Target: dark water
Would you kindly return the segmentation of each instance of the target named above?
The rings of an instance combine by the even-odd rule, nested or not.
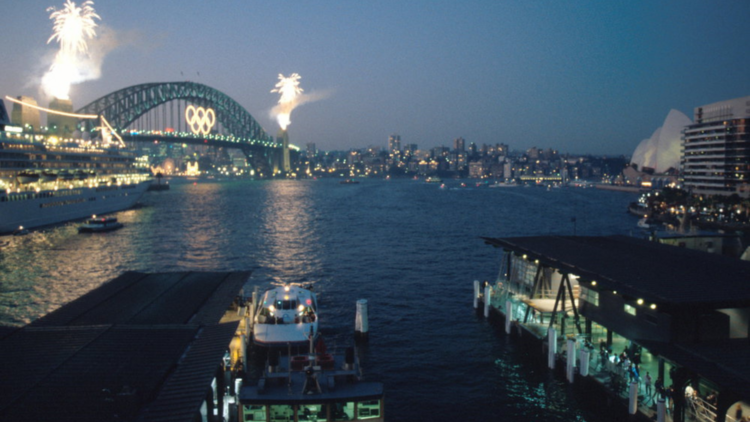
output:
[[[361,353],[366,377],[384,382],[387,390],[386,415],[390,421],[527,420],[543,421],[600,420],[580,406],[567,385],[547,372],[519,344],[499,333],[472,310],[472,280],[495,279],[500,253],[482,242],[479,236],[578,235],[630,234],[637,222],[624,211],[635,194],[576,188],[460,188],[458,182],[448,182],[446,188],[411,180],[364,180],[358,185],[340,185],[336,180],[255,182],[173,183],[171,191],[146,193],[143,208],[117,214],[125,229],[102,235],[78,235],[74,223],[21,238],[4,238],[12,243],[0,251],[0,324],[21,326],[127,270],[155,272],[185,270],[253,270],[253,281],[265,287],[270,281],[313,282],[320,298],[322,330],[330,348],[352,343],[356,299],[368,299],[370,315],[370,343]]]

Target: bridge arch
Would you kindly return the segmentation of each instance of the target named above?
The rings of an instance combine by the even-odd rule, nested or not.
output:
[[[123,130],[150,110],[162,104],[175,100],[185,100],[192,101],[199,105],[213,107],[218,121],[232,136],[261,141],[273,141],[272,137],[267,134],[253,117],[238,103],[222,92],[203,84],[192,82],[166,82],[164,83],[145,83],[124,88],[102,97],[81,108],[78,113],[103,115],[115,129]]]

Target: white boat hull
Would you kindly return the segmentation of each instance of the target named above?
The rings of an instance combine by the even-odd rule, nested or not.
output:
[[[62,189],[57,191],[27,192],[20,193],[23,197],[19,198],[14,194],[0,196],[0,234],[12,232],[22,226],[26,228],[33,228],[51,225],[88,218],[95,214],[107,214],[130,208],[139,200],[152,181],[148,180],[132,185],[109,187],[75,187],[71,189]]]
[[[296,346],[303,346],[309,344],[309,336],[311,332],[311,325],[313,329],[312,333],[317,334],[317,322],[315,323],[305,323],[277,325],[271,324],[256,324],[254,328],[253,340],[256,345],[267,347],[286,347],[287,345]]]

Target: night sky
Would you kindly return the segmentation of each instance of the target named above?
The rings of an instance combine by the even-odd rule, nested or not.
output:
[[[316,143],[319,149],[338,150],[387,145],[388,136],[397,132],[404,143],[416,143],[421,148],[452,144],[454,137],[481,144],[507,143],[512,149],[553,148],[563,153],[629,154],[660,125],[672,108],[692,117],[693,108],[719,101],[750,95],[750,0],[615,1],[589,0],[354,1],[98,0],[93,6],[101,17],[98,30],[102,40],[117,40],[102,62],[101,78],[75,85],[70,93],[76,109],[115,90],[141,83],[193,80],[216,88],[242,104],[271,135],[279,128],[269,114],[279,95],[271,92],[280,74],[299,73],[305,93],[327,94],[327,98],[302,105],[292,112],[289,133],[293,144]],[[0,95],[32,95],[42,102],[38,83],[58,45],[46,43],[53,30],[47,7],[63,7],[63,0],[27,0],[3,4],[0,15],[3,38],[0,44]]]

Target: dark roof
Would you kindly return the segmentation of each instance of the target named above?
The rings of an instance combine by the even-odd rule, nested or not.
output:
[[[238,326],[238,322],[218,323],[249,276],[249,272],[225,273],[175,273],[145,274],[128,272],[41,319],[20,329],[6,330],[0,342],[0,421],[52,420],[101,421],[193,421]]]
[[[540,237],[485,238],[485,242],[538,260],[562,271],[578,275],[587,280],[596,280],[600,290],[613,290],[654,303],[667,303],[679,305],[698,305],[716,308],[727,307],[742,307],[750,305],[750,290],[747,285],[750,278],[750,262],[715,254],[663,244],[626,236],[581,237],[538,236]]]
[[[147,274],[138,272],[127,272],[53,312],[33,322],[30,326],[63,326],[113,324],[148,325],[161,324],[214,324],[219,322],[222,316],[249,277],[249,272],[222,273],[208,272],[188,272]]]

